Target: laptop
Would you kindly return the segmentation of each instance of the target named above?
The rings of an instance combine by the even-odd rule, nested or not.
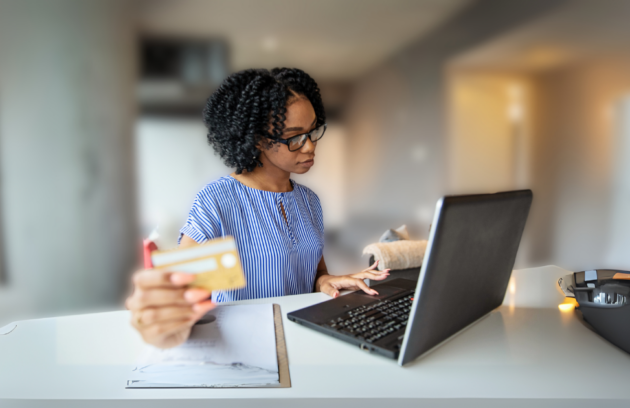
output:
[[[438,201],[423,262],[418,280],[396,279],[373,286],[379,294],[374,296],[358,291],[302,309],[287,314],[289,320],[357,346],[364,350],[396,360],[401,367],[426,353],[486,315],[502,304],[533,197],[531,189],[492,194],[447,196]]]

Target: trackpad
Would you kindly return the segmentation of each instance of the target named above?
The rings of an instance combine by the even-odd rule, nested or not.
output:
[[[398,293],[406,292],[408,289],[403,289],[398,287],[390,286],[386,284],[371,287],[378,292],[378,295],[369,295],[362,291],[357,291],[345,296],[358,296],[367,297],[373,300],[377,299],[380,300],[389,297]]]
[[[360,291],[354,292],[302,309],[289,313],[292,316],[319,324],[326,323],[332,318],[345,313],[349,310],[360,306],[375,302],[399,293],[405,292],[405,289],[398,288],[393,286],[383,285],[376,288],[380,295],[373,296]]]

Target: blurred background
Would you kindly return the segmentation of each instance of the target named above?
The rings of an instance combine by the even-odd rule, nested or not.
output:
[[[360,250],[387,229],[406,224],[415,238],[426,238],[436,203],[441,195],[532,188],[535,197],[516,268],[553,264],[572,270],[609,267],[630,270],[630,23],[630,2],[625,0],[173,0],[136,1],[102,0],[0,0],[0,326],[17,319],[119,309],[129,292],[129,276],[140,264],[140,240],[157,227],[163,249],[174,246],[196,192],[209,182],[230,172],[207,144],[200,113],[205,100],[229,73],[248,68],[297,67],[309,73],[320,85],[329,120],[329,130],[318,146],[316,167],[295,180],[312,188],[322,199],[327,237],[325,253],[330,272],[341,274],[367,267]]]

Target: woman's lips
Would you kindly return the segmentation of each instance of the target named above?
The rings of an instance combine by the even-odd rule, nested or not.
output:
[[[313,159],[306,161],[298,163],[303,166],[310,167],[314,165],[314,161]]]

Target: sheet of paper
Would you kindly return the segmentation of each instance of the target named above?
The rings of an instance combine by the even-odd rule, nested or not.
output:
[[[127,388],[167,387],[247,387],[279,384],[273,308],[273,304],[219,306],[204,317],[201,324],[195,325],[188,341],[177,347],[164,350],[149,346],[139,360],[127,383]]]

